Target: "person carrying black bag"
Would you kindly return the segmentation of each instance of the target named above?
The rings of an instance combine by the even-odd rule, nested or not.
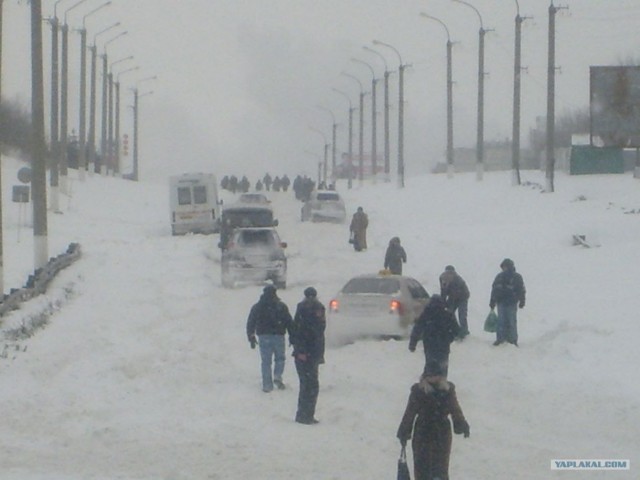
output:
[[[311,425],[319,423],[315,416],[315,412],[319,390],[319,365],[324,363],[325,340],[324,335],[326,325],[325,308],[321,302],[317,300],[317,292],[315,288],[309,287],[304,290],[304,300],[298,304],[293,322],[293,330],[294,334],[291,342],[293,346],[293,354],[300,383],[297,411],[295,421],[302,424]]]
[[[453,431],[457,434],[463,434],[465,439],[470,436],[470,427],[465,418],[457,399],[455,385],[447,381],[439,362],[430,362],[427,366],[418,383],[412,386],[406,408],[397,432],[397,437],[404,448],[407,442],[413,435],[412,444],[415,480],[449,480],[449,464],[452,440],[451,424],[449,416],[453,419]]]

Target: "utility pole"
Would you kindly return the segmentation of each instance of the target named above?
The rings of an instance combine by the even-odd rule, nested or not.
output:
[[[520,16],[518,0],[516,0],[517,14],[515,18],[515,44],[514,67],[513,115],[512,134],[512,185],[521,185],[520,170],[520,127],[521,105],[521,76],[522,72],[521,59],[521,30],[522,24],[526,17]]]
[[[425,13],[421,12],[422,17],[436,21],[444,28],[447,36],[446,52],[447,60],[447,83],[446,87],[447,93],[447,151],[446,155],[447,159],[447,177],[452,179],[454,171],[453,131],[453,126],[452,83],[452,43],[449,30],[446,24],[440,19]]]
[[[3,205],[2,198],[3,194],[2,189],[2,146],[0,143],[0,298],[4,299],[4,283],[3,238],[3,218],[2,211]],[[0,102],[1,104],[2,92],[2,61],[3,39],[2,27],[3,25],[3,0],[0,0]]]
[[[555,72],[556,68],[555,59],[555,16],[560,7],[555,7],[552,0],[549,7],[548,37],[549,35],[548,46],[547,99],[546,145],[546,192],[554,192],[555,146]]]
[[[50,201],[52,210],[55,212],[59,211],[59,164],[60,160],[59,137],[59,60],[58,53],[59,41],[58,37],[59,29],[59,22],[56,11],[59,0],[54,7],[54,15],[49,21],[51,28],[51,101],[50,124],[51,159],[50,178]]]
[[[41,0],[31,0],[31,35],[32,101],[32,178],[31,182],[33,203],[34,235],[34,269],[37,270],[45,266],[48,260],[47,208],[46,187],[45,139],[44,130],[44,101],[43,68],[42,15],[42,9]]]
[[[346,98],[349,104],[348,119],[348,189],[352,189],[353,165],[353,113],[354,109],[352,105],[351,99],[346,93],[334,88],[331,89]]]

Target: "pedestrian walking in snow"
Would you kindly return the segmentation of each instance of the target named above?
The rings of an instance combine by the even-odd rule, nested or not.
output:
[[[399,237],[393,237],[390,241],[385,254],[384,264],[384,268],[389,270],[393,274],[402,275],[402,271],[403,263],[406,263],[407,259],[405,249],[401,245]]]
[[[259,301],[252,307],[248,318],[246,328],[248,340],[253,350],[258,344],[261,358],[262,388],[265,393],[272,392],[274,385],[279,389],[286,389],[282,377],[285,365],[285,333],[288,333],[291,342],[293,322],[288,307],[278,298],[275,285],[267,285],[264,289]]]
[[[363,207],[358,207],[356,212],[353,216],[350,226],[350,230],[352,237],[352,242],[355,250],[358,251],[366,250],[367,248],[366,231],[368,227],[368,215],[364,212]]]
[[[448,371],[448,363],[450,351],[450,345],[459,333],[460,328],[452,312],[447,309],[446,304],[440,295],[434,294],[431,298],[420,316],[416,319],[410,336],[409,345],[409,351],[414,352],[419,341],[422,340],[424,349],[425,359],[425,368],[431,363],[435,362],[439,364],[446,378]]]
[[[414,480],[449,480],[449,464],[452,441],[452,436],[450,415],[453,421],[453,431],[457,434],[463,434],[465,439],[470,436],[470,427],[458,402],[454,383],[447,381],[445,376],[438,363],[430,363],[417,384],[412,385],[406,408],[397,432],[397,436],[402,446],[406,446],[407,441],[412,438],[412,446],[414,466]]]
[[[496,340],[494,346],[507,342],[517,346],[518,344],[517,319],[517,310],[524,308],[525,304],[526,289],[521,274],[517,273],[513,260],[506,258],[500,263],[501,272],[496,276],[492,285],[490,300],[490,308],[493,310],[497,305],[497,311],[498,321],[496,335]]]
[[[319,422],[315,417],[315,412],[319,390],[319,365],[324,363],[324,355],[325,341],[324,334],[326,325],[325,308],[317,298],[317,290],[313,287],[309,287],[304,290],[304,300],[297,305],[294,317],[293,354],[300,383],[297,411],[295,421],[304,424],[315,424]]]
[[[447,265],[444,272],[440,275],[439,279],[441,291],[441,295],[450,311],[458,316],[458,321],[461,328],[458,338],[463,340],[469,333],[467,318],[468,304],[468,300],[470,296],[469,288],[463,278],[456,272],[455,267],[451,265]]]

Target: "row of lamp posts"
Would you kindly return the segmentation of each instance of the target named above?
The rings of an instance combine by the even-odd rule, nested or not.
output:
[[[64,0],[56,0],[53,6],[53,17],[46,19],[51,27],[51,91],[50,148],[52,155],[50,170],[50,208],[54,211],[59,211],[59,192],[68,193],[68,141],[69,67],[68,50],[69,35],[68,14],[90,0],[78,0],[63,11],[61,23],[57,10]],[[42,0],[30,0],[31,31],[32,127],[33,144],[31,176],[34,232],[34,270],[44,267],[48,260],[45,142],[44,121],[44,97],[42,33]],[[80,36],[80,82],[79,105],[78,160],[79,179],[84,182],[86,172],[94,173],[96,158],[96,113],[97,37],[120,25],[118,21],[94,35],[93,44],[88,48],[86,22],[88,18],[111,4],[110,0],[97,6],[82,17],[82,28],[78,29]],[[119,174],[120,136],[120,75],[139,69],[134,67],[120,71],[113,82],[113,66],[131,60],[131,56],[108,63],[107,46],[128,33],[123,31],[104,42],[102,58],[102,127],[100,172],[106,174],[108,170]],[[138,99],[153,92],[138,93],[138,84],[156,76],[137,81],[134,89],[134,172],[131,179],[138,180],[138,141],[137,136],[138,114]],[[3,266],[1,166],[0,161],[0,301],[4,294],[4,275]],[[91,60],[89,114],[89,127],[87,132],[87,50],[91,51]],[[0,94],[2,84],[3,0],[0,0]]]
[[[484,85],[485,69],[484,64],[485,34],[491,30],[485,28],[480,11],[472,4],[464,0],[451,0],[473,9],[480,23],[478,47],[476,170],[477,180],[482,180],[485,168],[484,153]],[[521,16],[518,0],[514,0],[518,11],[515,20],[514,88],[513,101],[512,158],[513,184],[520,184],[520,130],[521,32],[521,26],[526,17]],[[447,106],[446,148],[447,176],[452,177],[454,170],[452,49],[453,44],[448,27],[442,20],[421,11],[421,17],[437,22],[443,27],[447,37],[446,50],[447,65],[446,72]],[[347,98],[349,102],[348,175],[348,188],[352,186],[353,172],[357,171],[360,183],[364,175],[363,115],[365,90],[359,78],[343,71],[342,75],[357,81],[360,89],[359,114],[359,133],[358,168],[353,169],[353,113],[355,109],[348,94],[340,90],[333,88],[335,92]],[[398,186],[402,188],[405,184],[404,139],[404,73],[408,64],[404,63],[398,50],[390,44],[374,39],[373,44],[391,50],[397,55],[399,62],[398,135],[397,170]],[[381,59],[385,66],[384,77],[384,166],[385,182],[390,180],[389,112],[389,77],[392,72],[388,69],[384,55],[366,45],[363,48]],[[376,85],[377,81],[373,67],[368,63],[352,57],[353,62],[365,65],[372,72],[372,89],[371,160],[372,176],[375,182],[377,176]],[[553,122],[553,73],[549,73],[550,85],[548,122]],[[553,6],[553,0],[550,7],[550,37],[553,28],[552,19],[558,8]],[[333,148],[335,152],[335,130],[337,125],[333,116]],[[547,157],[553,158],[552,147],[548,147]],[[335,154],[334,158],[332,176],[336,175]],[[553,191],[553,177],[548,173],[551,184],[550,191]],[[546,143],[553,145],[553,137]],[[327,181],[326,167],[323,181]],[[547,129],[553,132],[553,124]],[[550,53],[550,64],[554,60]]]

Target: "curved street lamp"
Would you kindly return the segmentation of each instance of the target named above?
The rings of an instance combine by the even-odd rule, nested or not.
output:
[[[121,160],[120,155],[121,155],[120,132],[120,106],[121,102],[120,87],[120,77],[128,73],[139,70],[140,66],[134,66],[121,71],[116,74],[116,81],[114,82],[115,88],[115,118],[114,149],[115,153],[114,158],[114,175],[120,174],[121,170]]]
[[[96,92],[97,58],[97,38],[106,33],[119,26],[121,22],[115,22],[94,34],[92,45],[89,47],[91,52],[90,94],[89,117],[89,124],[88,145],[89,149],[88,162],[88,170],[90,177],[95,171],[96,149]]]
[[[398,177],[398,186],[403,189],[405,185],[404,177],[405,173],[404,162],[404,71],[408,65],[403,63],[402,58],[398,50],[393,46],[387,43],[377,40],[373,40],[373,45],[383,46],[388,48],[395,52],[399,60],[399,89],[398,112],[398,165],[397,169]]]
[[[385,57],[379,52],[367,46],[363,46],[363,49],[375,55],[382,60],[385,68],[384,75],[384,154],[385,162],[384,166],[385,182],[390,182],[390,154],[389,131],[389,76],[393,72],[389,71]]]
[[[311,126],[310,125],[309,129],[321,135],[324,141],[324,170],[323,181],[326,186],[327,180],[327,170],[328,156],[329,144],[326,135],[320,130]],[[320,181],[319,183],[318,188],[320,187]],[[318,179],[320,180],[320,174]]]
[[[359,106],[359,153],[358,178],[361,186],[363,181],[364,159],[364,98],[365,94],[362,82],[355,76],[350,74],[346,72],[341,72],[341,75],[348,77],[356,81],[360,87]]]
[[[87,167],[86,150],[86,80],[86,60],[87,40],[86,19],[93,15],[107,6],[112,5],[110,0],[95,8],[83,16],[81,29],[79,31],[81,36],[80,47],[80,83],[79,116],[79,138],[78,167],[80,181],[85,181]]]
[[[156,80],[158,75],[153,75],[137,80],[133,89],[134,95],[134,99],[133,114],[134,118],[133,145],[133,171],[131,179],[135,181],[139,181],[139,137],[138,133],[139,129],[139,99],[149,95],[153,94],[153,91],[149,91],[141,94],[139,92],[139,85],[146,82]]]
[[[102,159],[100,171],[102,175],[106,175],[110,169],[112,160],[111,155],[109,128],[112,123],[112,112],[110,99],[112,92],[109,75],[107,47],[112,43],[127,34],[129,32],[125,30],[112,37],[103,44],[102,65],[103,84],[102,97],[102,112],[101,147]]]
[[[329,113],[332,119],[332,165],[331,178],[335,184],[337,176],[336,161],[336,141],[337,125],[336,118],[333,112],[329,109],[323,106],[319,105],[316,107],[324,111]],[[326,184],[327,172],[327,165],[325,162],[324,167],[324,172],[325,182]]]
[[[477,15],[480,23],[479,34],[478,72],[478,86],[477,109],[477,132],[476,155],[477,164],[476,167],[476,176],[478,181],[482,180],[484,171],[484,78],[485,74],[484,69],[484,44],[485,35],[487,31],[484,27],[482,16],[476,7],[464,0],[451,0],[454,2],[470,7]]]
[[[372,66],[368,63],[357,58],[351,58],[351,61],[364,65],[370,70],[372,77],[372,91],[371,95],[372,101],[372,114],[371,153],[371,169],[373,182],[375,183],[377,179],[377,110],[376,101],[377,97],[376,92],[376,85],[378,80],[375,76],[375,72]]]
[[[446,24],[438,18],[421,12],[422,17],[435,21],[441,25],[445,30],[447,37],[447,43],[446,47],[447,51],[447,174],[450,179],[453,175],[454,163],[453,140],[453,125],[452,92],[452,44],[449,30]]]
[[[353,116],[354,108],[350,96],[346,93],[342,91],[335,88],[332,88],[333,91],[337,93],[346,98],[349,104],[348,121],[348,171],[347,175],[348,181],[348,189],[352,189],[353,165]]]

